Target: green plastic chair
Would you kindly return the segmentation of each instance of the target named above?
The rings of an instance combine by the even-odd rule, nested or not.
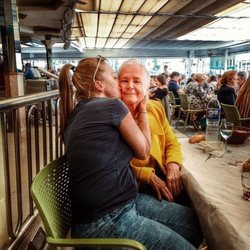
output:
[[[180,100],[181,104],[181,108],[179,109],[178,118],[176,124],[176,128],[178,127],[180,118],[181,116],[181,112],[184,112],[186,114],[184,123],[183,128],[183,132],[185,133],[188,120],[190,116],[190,114],[195,114],[200,112],[204,112],[207,110],[205,109],[190,109],[190,102],[187,95],[184,93],[179,93]]]
[[[176,109],[178,109],[182,106],[178,104],[176,104],[176,99],[172,91],[169,91],[168,95],[170,104],[171,116],[171,121],[175,113]]]
[[[233,105],[230,105],[221,103],[221,106],[224,113],[225,117],[228,122],[230,122],[234,123],[235,126],[242,126],[242,122],[245,121],[250,121],[250,117],[246,118],[241,118],[240,114],[238,110],[237,106]]]
[[[50,163],[41,170],[35,178],[31,186],[30,192],[36,206],[40,215],[47,235],[46,240],[52,246],[57,247],[61,246],[76,247],[95,247],[112,248],[123,247],[140,250],[146,250],[146,248],[140,243],[134,240],[119,238],[66,238],[67,235],[70,229],[72,216],[71,209],[71,201],[69,195],[69,180],[68,171],[69,169],[66,156],[63,156]]]

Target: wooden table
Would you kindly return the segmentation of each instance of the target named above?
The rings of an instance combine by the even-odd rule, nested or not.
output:
[[[182,146],[183,156],[183,181],[189,195],[197,212],[201,225],[209,250],[233,250],[235,249],[239,250],[250,249],[250,202],[242,200],[241,171],[242,161],[250,157],[250,140],[241,145],[228,145],[228,149],[232,150],[232,153],[224,155],[222,158],[208,158],[208,154],[204,153],[197,145],[188,143],[188,137],[176,135]]]

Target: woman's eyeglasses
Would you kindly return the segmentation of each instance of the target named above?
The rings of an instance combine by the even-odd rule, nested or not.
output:
[[[99,59],[97,65],[92,78],[93,82],[93,84],[96,80],[96,75],[100,66],[100,64],[102,60],[104,61],[108,60],[107,59],[99,55],[98,56]],[[91,98],[92,90],[92,84],[89,84],[88,94],[88,98]]]

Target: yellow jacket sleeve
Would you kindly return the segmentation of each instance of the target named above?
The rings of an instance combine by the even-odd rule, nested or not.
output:
[[[181,166],[182,162],[182,159],[181,146],[176,137],[167,119],[165,119],[165,121],[163,124],[166,137],[165,142],[165,160],[164,164],[166,165],[171,162],[177,163],[177,164]]]
[[[132,160],[130,162],[131,167],[134,173],[136,178],[139,183],[149,183],[149,178],[151,173],[154,172],[154,169],[151,167],[144,166],[146,165],[148,160],[141,160],[134,158],[132,158]]]

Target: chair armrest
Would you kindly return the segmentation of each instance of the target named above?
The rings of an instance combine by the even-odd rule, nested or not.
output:
[[[60,238],[56,239],[58,238],[49,237],[49,235],[46,239],[49,244],[55,246],[69,246],[74,247],[79,246],[94,247],[92,246],[101,247],[124,247],[139,250],[146,250],[145,246],[138,242],[134,240],[118,238],[93,238],[89,239],[79,238],[64,238],[66,239]]]
[[[250,117],[246,117],[248,118],[241,118],[238,120],[243,121],[250,121]]]

